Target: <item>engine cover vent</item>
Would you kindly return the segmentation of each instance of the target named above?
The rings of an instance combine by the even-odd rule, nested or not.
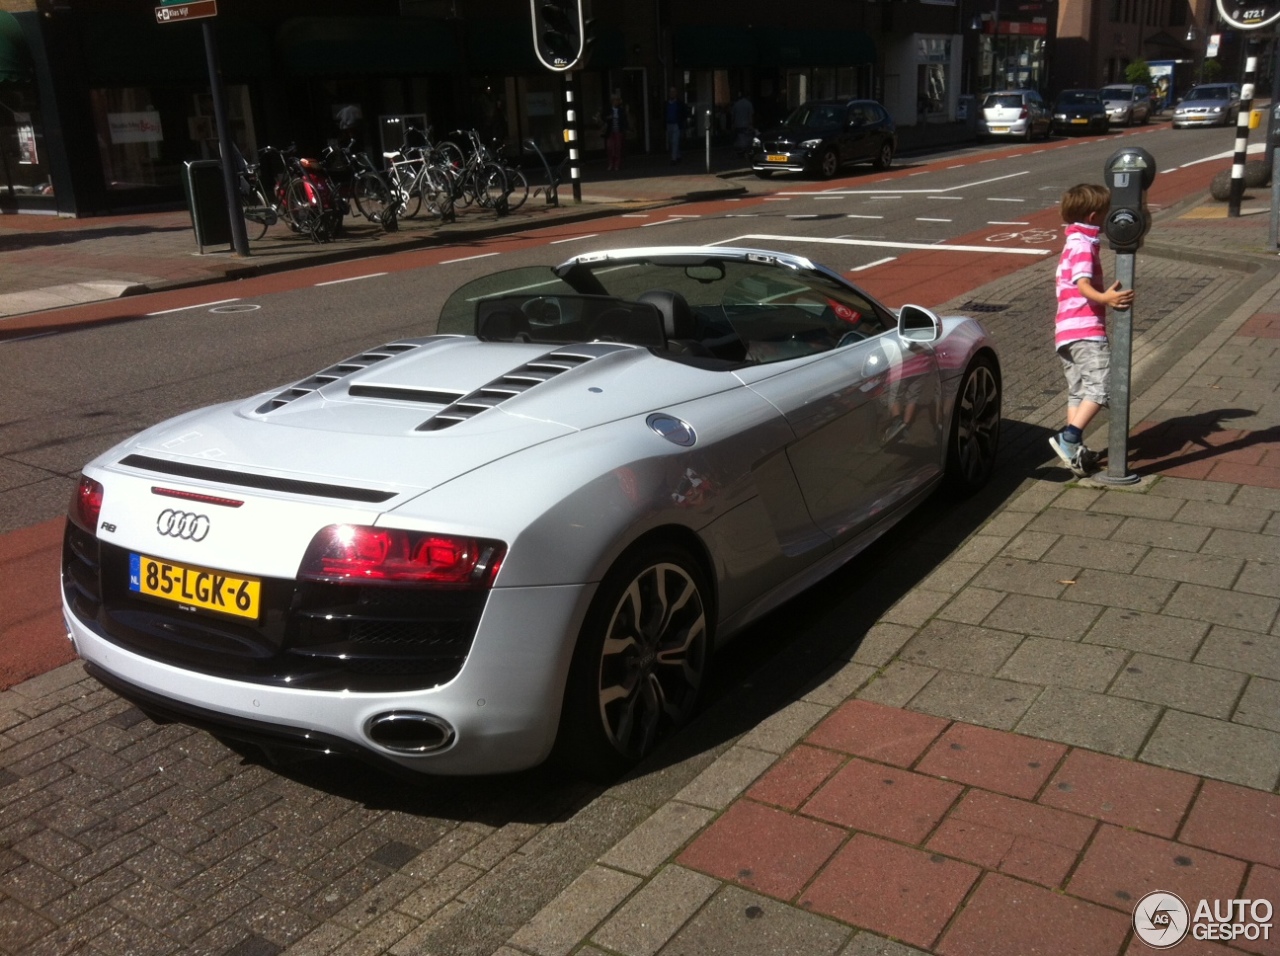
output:
[[[310,394],[324,386],[367,368],[381,361],[423,346],[430,340],[404,340],[390,343],[355,355],[318,372],[306,379],[296,383],[280,392],[255,410],[259,414],[266,414],[295,400]]]

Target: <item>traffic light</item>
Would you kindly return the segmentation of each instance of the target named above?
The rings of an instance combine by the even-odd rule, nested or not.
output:
[[[542,64],[549,69],[560,72],[568,71],[578,65],[583,56],[585,27],[582,5],[583,0],[531,0],[531,6],[534,50]]]

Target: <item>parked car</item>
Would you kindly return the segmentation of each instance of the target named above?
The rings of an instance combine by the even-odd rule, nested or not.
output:
[[[1110,123],[1114,125],[1132,126],[1148,124],[1153,111],[1150,88],[1141,84],[1113,84],[1100,89],[1100,95],[1106,106]]]
[[[942,484],[973,492],[992,475],[1001,419],[1001,367],[979,322],[910,305],[891,311],[838,274],[803,257],[759,248],[664,247],[595,251],[563,262],[486,274],[460,287],[418,335],[394,339],[255,397],[189,412],[126,440],[84,466],[65,530],[60,586],[69,633],[90,674],[156,719],[181,721],[266,747],[349,754],[411,773],[464,774],[518,770],[557,754],[594,777],[621,770],[642,758],[695,711],[713,649],[868,546]]]
[[[831,178],[843,167],[853,163],[870,162],[878,169],[889,169],[897,149],[896,127],[884,107],[872,100],[825,100],[805,103],[792,112],[781,125],[757,137],[752,143],[752,167],[758,176],[766,178],[777,172],[799,172]]]
[[[1198,84],[1179,100],[1173,111],[1172,124],[1175,129],[1199,126],[1225,126],[1235,124],[1241,107],[1241,88],[1233,83]]]
[[[990,93],[984,98],[979,116],[977,133],[980,138],[1019,138],[1030,142],[1035,136],[1048,137],[1051,129],[1051,113],[1038,92],[1031,90],[1011,90]]]
[[[1065,90],[1060,93],[1055,102],[1053,109],[1053,132],[1070,134],[1079,133],[1107,133],[1109,129],[1108,111],[1098,92],[1093,90]]]

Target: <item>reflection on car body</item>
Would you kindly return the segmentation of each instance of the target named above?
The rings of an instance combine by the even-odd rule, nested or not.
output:
[[[86,465],[65,526],[61,584],[67,628],[90,673],[158,719],[177,719],[256,743],[352,754],[408,772],[451,774],[508,771],[535,765],[554,753],[588,775],[614,774],[644,757],[695,711],[710,656],[732,635],[856,554],[941,484],[973,491],[992,474],[1000,424],[1000,365],[979,323],[913,306],[892,311],[832,271],[801,257],[761,249],[663,247],[585,253],[555,267],[539,265],[482,276],[458,289],[419,334],[386,342],[247,400],[186,413],[123,442]],[[180,509],[202,534],[170,535],[156,517]]]

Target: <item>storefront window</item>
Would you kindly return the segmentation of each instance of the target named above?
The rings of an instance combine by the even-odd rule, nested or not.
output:
[[[33,84],[0,84],[0,198],[11,200],[19,196],[52,195],[37,95]]]

